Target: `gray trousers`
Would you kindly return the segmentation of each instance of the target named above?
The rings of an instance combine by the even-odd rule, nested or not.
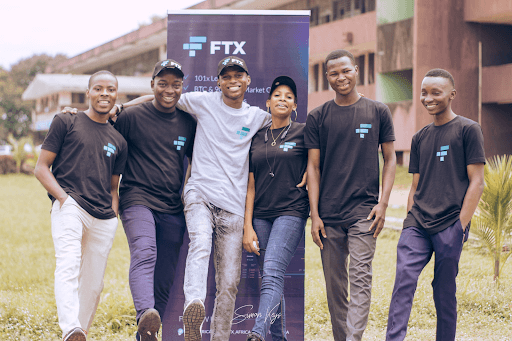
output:
[[[374,231],[368,231],[373,220],[369,221],[362,219],[351,225],[331,226],[325,226],[327,238],[322,237],[323,249],[321,253],[325,279],[328,305],[331,318],[334,341],[360,341],[367,324],[371,299],[372,265],[376,244],[376,240],[373,236]],[[350,281],[350,303],[348,299],[348,281]],[[350,262],[347,261],[350,254]],[[349,262],[348,271],[347,266]]]
[[[189,190],[184,196],[185,206],[184,210],[190,241],[186,263],[184,283],[185,306],[194,299],[199,299],[204,303],[206,296],[209,259],[213,240],[214,246],[214,258],[216,289],[216,297],[211,322],[210,333],[212,341],[228,341],[231,334],[231,326],[241,271],[243,228],[244,218],[219,208],[208,202],[202,193],[197,190]]]

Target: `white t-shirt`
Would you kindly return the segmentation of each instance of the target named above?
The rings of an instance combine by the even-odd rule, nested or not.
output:
[[[244,102],[241,109],[235,109],[228,106],[223,102],[221,92],[193,92],[182,95],[177,105],[179,109],[195,115],[198,121],[193,151],[193,158],[191,176],[184,190],[186,192],[192,189],[200,190],[212,204],[220,208],[243,217],[245,212],[245,201],[247,189],[249,162],[249,151],[252,138],[257,131],[271,123],[271,116],[258,107],[252,106]]]

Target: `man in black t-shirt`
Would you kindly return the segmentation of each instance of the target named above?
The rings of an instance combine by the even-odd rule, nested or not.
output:
[[[422,82],[420,100],[435,121],[416,133],[412,138],[409,172],[413,174],[413,180],[408,200],[408,212],[397,247],[397,265],[395,282],[389,312],[386,340],[404,340],[418,278],[422,270],[428,263],[435,251],[434,279],[432,283],[434,299],[437,313],[437,340],[455,340],[457,318],[456,281],[458,266],[463,244],[468,238],[470,222],[482,194],[484,186],[484,169],[485,159],[482,130],[479,124],[471,120],[455,114],[450,107],[456,93],[453,76],[445,70],[433,69],[428,72]]]
[[[144,341],[155,341],[166,308],[174,278],[186,225],[180,193],[183,181],[184,157],[191,159],[197,122],[192,116],[175,107],[182,93],[183,75],[181,64],[173,60],[163,60],[155,65],[151,83],[154,95],[153,101],[128,108],[119,114],[115,126],[128,143],[128,156],[120,187],[120,204],[121,218],[129,245],[131,258],[129,277],[131,291],[137,315],[138,329],[137,339]]]
[[[103,279],[108,257],[117,227],[118,197],[117,191],[120,175],[124,169],[127,153],[127,144],[123,138],[108,122],[109,112],[114,105],[117,97],[117,80],[114,75],[107,71],[99,71],[91,76],[86,94],[89,99],[89,109],[76,115],[66,114],[57,114],[54,118],[42,146],[42,150],[35,169],[35,175],[47,190],[53,203],[51,214],[52,237],[54,242],[56,259],[55,282],[55,292],[59,322],[65,341],[85,341],[87,332],[91,325],[103,287]]]
[[[360,340],[366,327],[370,305],[372,274],[371,266],[376,246],[376,239],[384,224],[385,214],[394,180],[396,161],[394,149],[394,131],[390,111],[384,104],[360,96],[355,88],[358,71],[353,55],[345,50],[337,50],[330,53],[325,60],[326,76],[336,94],[335,98],[310,112],[307,119],[304,139],[308,152],[308,190],[310,202],[312,223],[311,232],[315,243],[320,247],[326,284],[328,303],[335,340]],[[379,202],[379,144],[384,158],[382,189],[382,195]],[[348,300],[348,280],[350,280],[350,304]],[[350,254],[349,273],[347,277],[347,263]]]

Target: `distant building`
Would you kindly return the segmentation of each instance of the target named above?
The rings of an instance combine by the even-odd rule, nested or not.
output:
[[[309,88],[308,111],[334,97],[325,77],[323,61],[330,51],[341,48],[349,50],[355,55],[360,71],[358,90],[369,98],[380,100],[388,105],[392,112],[397,139],[395,145],[399,163],[408,165],[411,139],[415,132],[432,121],[419,101],[421,82],[425,73],[432,68],[445,68],[453,74],[456,81],[457,97],[453,104],[454,112],[479,122],[483,127],[487,157],[498,154],[512,154],[512,52],[512,2],[508,0],[207,0],[190,9],[311,10],[310,26]],[[105,68],[117,75],[136,76],[149,76],[155,63],[166,58],[167,43],[166,19],[163,19],[65,61],[47,72],[56,73],[90,74]]]
[[[64,107],[73,107],[82,110],[88,109],[88,102],[86,96],[86,91],[90,75],[54,74],[38,74],[25,91],[22,96],[22,100],[36,100],[36,105],[35,109],[32,113],[32,130],[37,131],[44,131],[48,130],[54,115],[61,112]],[[139,77],[117,76],[118,80],[118,102],[122,103],[146,94],[153,94],[150,86],[151,76]]]

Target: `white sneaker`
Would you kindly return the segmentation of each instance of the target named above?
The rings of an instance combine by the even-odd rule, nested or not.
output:
[[[75,328],[71,330],[67,333],[63,339],[63,341],[86,341],[86,333],[83,329],[79,327],[75,327]]]

